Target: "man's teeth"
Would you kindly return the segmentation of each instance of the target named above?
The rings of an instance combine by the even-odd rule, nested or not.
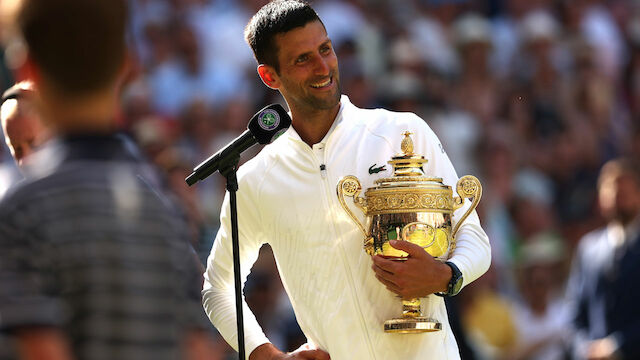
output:
[[[331,82],[331,78],[330,78],[325,81],[326,82],[321,83],[311,84],[312,87],[317,88],[328,86]]]

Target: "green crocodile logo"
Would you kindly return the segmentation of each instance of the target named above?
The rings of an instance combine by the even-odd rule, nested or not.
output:
[[[386,170],[385,165],[383,165],[379,167],[374,167],[378,164],[374,164],[368,169],[369,173],[369,174],[373,174],[381,172]]]

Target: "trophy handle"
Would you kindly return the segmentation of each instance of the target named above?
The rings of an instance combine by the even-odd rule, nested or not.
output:
[[[366,202],[364,198],[358,196],[362,189],[362,187],[357,177],[350,175],[344,177],[338,182],[336,190],[339,202],[343,208],[363,233],[367,240],[369,236],[364,226],[346,204],[344,197],[347,196],[353,197],[355,205],[362,210],[365,214],[367,213]]]
[[[452,240],[453,242],[451,250],[452,252],[455,247],[455,236],[460,226],[464,221],[477,206],[482,196],[482,186],[479,180],[475,176],[467,175],[459,179],[456,185],[456,191],[459,197],[454,197],[454,202],[453,207],[455,211],[463,205],[465,197],[472,199],[472,203],[470,207],[456,224],[452,232]]]

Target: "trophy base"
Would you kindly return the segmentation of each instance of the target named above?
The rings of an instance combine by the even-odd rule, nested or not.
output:
[[[408,317],[404,318],[397,318],[385,321],[384,328],[384,332],[395,333],[415,333],[434,332],[442,329],[442,324],[435,319],[423,317]]]

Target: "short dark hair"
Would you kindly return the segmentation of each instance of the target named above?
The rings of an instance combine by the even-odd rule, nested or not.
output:
[[[24,0],[17,19],[17,23],[26,43],[31,58],[46,79],[50,81],[54,87],[65,95],[76,96],[100,90],[114,81],[125,59],[126,49],[125,31],[127,20],[127,6],[125,0]]]
[[[316,21],[322,22],[316,12],[312,9],[308,3],[300,0],[276,0],[270,2],[261,8],[250,20],[245,29],[245,39],[251,48],[258,63],[269,65],[275,68],[276,72],[279,72],[278,54],[278,50],[274,40],[276,35],[287,32],[295,28],[302,27],[311,22]]]

